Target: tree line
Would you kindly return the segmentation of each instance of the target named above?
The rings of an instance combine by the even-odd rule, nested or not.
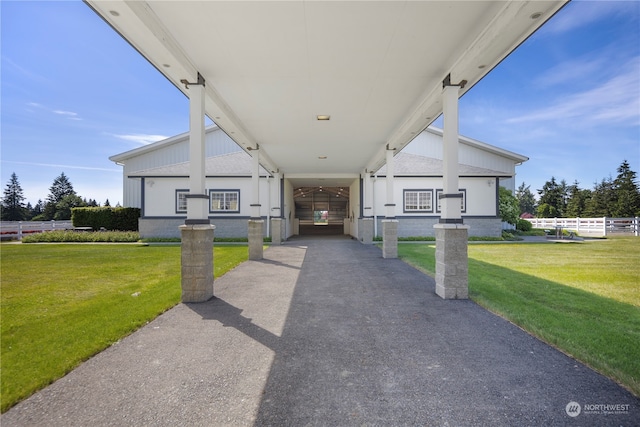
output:
[[[26,198],[17,176],[14,171],[5,187],[0,207],[0,216],[3,221],[30,221],[71,220],[71,209],[77,207],[97,207],[101,206],[96,200],[83,198],[76,193],[70,180],[63,172],[55,178],[49,190],[49,194],[43,202],[40,198],[35,206],[25,202]],[[102,206],[110,206],[108,198]]]
[[[566,218],[581,217],[585,218],[606,217],[622,218],[640,216],[640,192],[635,173],[630,167],[629,163],[625,159],[617,169],[617,178],[609,177],[595,183],[593,189],[581,189],[577,180],[570,186],[564,179],[559,182],[553,177],[543,185],[542,189],[537,189],[538,200],[524,182],[517,188],[515,196],[518,201],[521,214],[528,213],[541,218]]]

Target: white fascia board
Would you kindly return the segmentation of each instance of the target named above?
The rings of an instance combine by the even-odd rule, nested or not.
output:
[[[529,160],[529,157],[507,150],[500,148],[484,142],[461,135],[459,135],[459,142],[463,144],[478,148],[482,150],[502,156],[521,163]],[[443,137],[443,130],[434,126],[431,126],[426,129],[427,132]]]
[[[134,157],[154,151],[167,146],[186,141],[189,137],[189,132],[185,132],[160,141],[159,141],[118,154],[109,157],[110,160],[116,163],[120,163]],[[220,129],[217,125],[213,124],[205,127],[205,134],[215,131]]]

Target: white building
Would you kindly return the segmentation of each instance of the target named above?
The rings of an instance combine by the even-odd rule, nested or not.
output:
[[[189,170],[186,218],[181,226],[182,246],[183,302],[205,301],[213,295],[212,254],[214,229],[211,222],[248,215],[249,260],[263,259],[264,216],[274,216],[272,228],[281,229],[274,242],[304,229],[308,207],[315,222],[331,222],[331,202],[314,199],[311,205],[295,205],[308,197],[295,189],[326,194],[329,188],[337,189],[335,200],[345,197],[343,231],[368,243],[376,230],[374,218],[379,214],[375,175],[386,163],[382,258],[397,258],[397,240],[409,215],[427,222],[438,215],[435,197],[441,184],[437,181],[395,183],[394,156],[418,136],[439,116],[443,116],[442,172],[421,170],[417,177],[442,177],[441,210],[436,229],[436,293],[446,299],[468,297],[466,241],[481,181],[495,189],[502,173],[512,177],[513,172],[459,160],[458,100],[563,6],[564,0],[496,2],[491,0],[467,2],[402,1],[314,2],[172,2],[87,0],[87,4],[189,99]],[[236,175],[238,201],[233,216],[230,211],[234,198],[220,186],[226,179],[206,170],[207,147],[204,125],[207,115],[252,158],[252,183],[243,190]],[[147,180],[175,180],[172,205],[180,200],[177,190],[187,186],[178,176],[164,178],[158,169],[156,179],[138,174],[140,204],[145,207],[145,222],[150,212],[145,205],[151,196]],[[128,176],[149,169],[187,161],[184,157],[160,164],[133,157],[140,163],[150,163],[124,172]],[[157,156],[179,157],[180,144],[166,146]],[[496,216],[490,202],[478,195],[484,207],[477,216]],[[486,171],[469,170],[468,178],[459,172],[460,163]],[[248,213],[242,209],[248,187],[251,200]],[[211,209],[217,199],[227,212]],[[273,178],[260,179],[260,166]],[[418,201],[403,205],[404,194]],[[266,185],[270,190],[267,197],[260,189]],[[398,188],[419,191],[399,193]],[[162,194],[171,201],[171,192]],[[221,235],[224,226],[214,232]]]
[[[361,222],[364,218],[375,218],[373,235],[380,235],[386,212],[386,165],[376,171],[362,176],[299,176],[277,175],[260,168],[260,216],[266,220],[265,235],[270,235],[270,219],[274,217],[283,219],[282,239],[298,234],[349,234],[363,241]],[[141,208],[140,230],[142,237],[180,237],[179,227],[186,220],[186,196],[189,192],[189,135],[186,133],[114,156],[109,159],[123,166],[124,206]],[[398,236],[433,236],[441,211],[438,197],[443,187],[442,130],[431,127],[420,134],[395,157],[394,181],[395,213],[398,224]],[[246,237],[252,202],[252,158],[214,124],[206,129],[205,155],[206,187],[209,198],[209,218],[216,227],[216,237]],[[470,226],[469,235],[484,236],[498,236],[502,227],[497,208],[498,184],[514,191],[516,167],[528,158],[511,152],[462,136],[459,140],[461,210],[465,224]],[[362,205],[368,180],[371,185],[372,207]]]

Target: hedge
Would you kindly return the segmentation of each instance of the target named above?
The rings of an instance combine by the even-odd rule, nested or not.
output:
[[[140,208],[108,207],[81,207],[72,209],[72,223],[74,227],[90,227],[95,231],[102,229],[124,231],[138,231],[138,222],[141,212]]]

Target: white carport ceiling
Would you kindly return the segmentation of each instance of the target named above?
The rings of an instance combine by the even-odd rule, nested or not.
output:
[[[385,163],[385,147],[401,149],[441,113],[442,80],[450,73],[453,84],[467,79],[463,94],[565,4],[560,1],[499,2],[495,1],[279,1],[108,1],[88,0],[88,4],[187,96],[189,92],[179,80],[195,82],[198,71],[206,81],[206,113],[234,140],[245,149],[259,145],[262,162],[266,169],[305,179],[321,176],[329,178],[354,177],[364,170],[375,171]],[[330,121],[317,121],[316,116],[331,115]]]

